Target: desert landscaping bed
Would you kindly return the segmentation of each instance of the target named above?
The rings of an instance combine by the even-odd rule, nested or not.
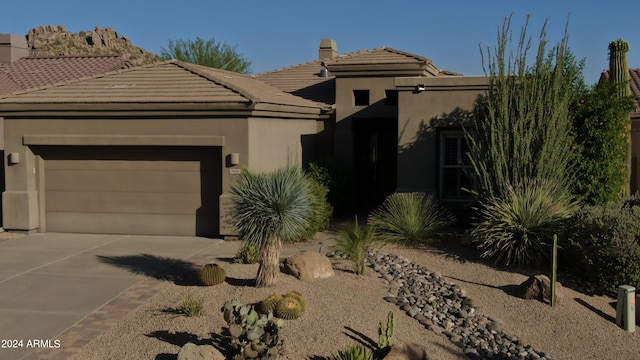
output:
[[[78,360],[115,358],[130,359],[175,359],[180,347],[186,343],[209,344],[224,349],[223,329],[227,326],[219,310],[226,301],[238,298],[245,303],[257,302],[272,294],[295,290],[305,295],[308,304],[307,310],[300,319],[284,322],[285,359],[296,360],[306,359],[313,360],[328,359],[346,346],[359,342],[371,347],[376,346],[378,321],[385,319],[388,312],[393,310],[397,319],[395,337],[397,341],[419,343],[426,348],[430,359],[454,359],[469,358],[447,335],[429,329],[397,306],[385,299],[389,294],[388,283],[369,267],[363,276],[353,275],[346,260],[332,259],[336,271],[334,277],[305,282],[281,273],[275,287],[257,288],[251,286],[258,265],[235,264],[227,259],[212,258],[205,261],[221,263],[227,273],[227,283],[211,287],[189,286],[171,284],[82,349],[74,358]],[[522,344],[555,359],[635,359],[640,345],[640,338],[617,327],[615,323],[615,298],[583,294],[565,285],[559,305],[554,308],[535,300],[523,300],[513,295],[515,287],[528,278],[528,273],[499,270],[475,260],[476,253],[471,250],[455,247],[445,250],[430,248],[415,248],[386,246],[378,251],[400,256],[417,265],[441,274],[443,278],[464,290],[465,295],[473,299],[476,311],[500,323],[501,329]],[[180,305],[187,294],[204,300],[205,316],[189,318],[178,312]],[[206,259],[200,259],[198,266]]]

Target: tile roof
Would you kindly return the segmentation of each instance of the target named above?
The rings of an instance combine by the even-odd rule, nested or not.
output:
[[[11,63],[0,66],[0,94],[30,89],[107,72],[133,66],[121,55],[77,55],[73,56],[33,56],[25,57]]]
[[[303,98],[330,105],[335,103],[335,77],[321,77],[320,73],[322,61],[319,60],[310,62],[276,70],[256,75],[256,78],[264,82],[280,89],[284,91]]]
[[[640,113],[640,68],[635,68],[637,69],[631,69],[629,70],[630,74],[630,86],[632,94],[636,95],[638,97],[636,100],[636,113]]]
[[[399,65],[414,65],[414,73],[432,76],[440,76],[461,75],[456,73],[436,68],[430,59],[417,55],[397,50],[387,47],[381,47],[370,50],[362,50],[337,56],[337,57],[313,61],[267,72],[256,75],[256,78],[292,94],[311,100],[328,104],[335,104],[335,75],[328,78],[319,76],[322,62],[324,62],[330,70],[338,72],[346,68],[361,67],[366,70],[372,68]]]
[[[0,103],[207,103],[230,103],[253,104],[261,103],[323,109],[327,105],[308,100],[286,93],[251,76],[173,60],[90,76],[29,91],[14,93],[10,95],[0,96]]]

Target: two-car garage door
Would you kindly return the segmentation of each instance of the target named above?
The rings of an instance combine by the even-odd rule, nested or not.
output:
[[[139,146],[42,146],[35,151],[44,159],[44,201],[46,232],[84,232],[88,233],[211,236],[218,233],[219,215],[219,196],[222,190],[222,164],[221,147]]]

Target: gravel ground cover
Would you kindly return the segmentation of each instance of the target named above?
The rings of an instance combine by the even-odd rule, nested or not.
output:
[[[283,327],[286,360],[328,360],[341,349],[356,342],[375,347],[378,322],[386,319],[388,311],[394,311],[397,319],[395,340],[422,344],[428,351],[430,359],[537,359],[639,359],[640,338],[617,327],[615,323],[615,299],[581,293],[565,283],[561,301],[555,308],[534,300],[524,300],[513,296],[515,288],[531,274],[526,271],[508,271],[492,267],[479,260],[476,251],[454,245],[442,248],[416,248],[386,246],[378,250],[376,264],[368,268],[363,276],[354,275],[344,259],[332,258],[336,274],[333,278],[304,282],[280,273],[278,286],[257,289],[250,284],[257,271],[257,265],[234,264],[227,259],[207,258],[207,262],[218,262],[227,270],[227,283],[211,287],[189,286],[171,284],[82,349],[73,359],[174,359],[181,346],[188,342],[224,347],[224,339],[221,335],[226,327],[220,309],[225,302],[236,298],[246,303],[257,302],[274,293],[285,293],[292,290],[302,293],[307,299],[307,309],[300,319],[287,321]],[[418,269],[448,291],[455,292],[462,301],[442,318],[428,318],[423,306],[420,311],[389,300],[405,291],[392,275],[385,277],[383,267],[392,268],[397,264],[403,269],[394,269],[405,276]],[[178,310],[186,294],[204,299],[205,316],[190,318],[181,315]],[[493,337],[496,349],[485,331],[477,328],[478,321]],[[335,234],[326,233],[314,241],[324,241]],[[473,309],[465,328],[465,316],[460,316],[462,309],[468,314]],[[433,308],[438,308],[438,301],[427,302]],[[473,299],[471,305],[463,303],[465,298]]]

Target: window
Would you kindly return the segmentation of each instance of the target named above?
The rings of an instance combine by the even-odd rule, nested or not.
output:
[[[441,198],[447,200],[462,199],[466,199],[470,196],[462,188],[470,188],[470,183],[464,171],[472,167],[467,156],[469,150],[468,145],[463,132],[457,132],[442,132],[440,139],[441,144],[440,151],[440,190]]]
[[[385,105],[390,106],[397,106],[398,104],[398,91],[396,90],[385,90]]]
[[[354,101],[354,105],[357,106],[368,106],[370,102],[369,95],[369,90],[353,90]]]

